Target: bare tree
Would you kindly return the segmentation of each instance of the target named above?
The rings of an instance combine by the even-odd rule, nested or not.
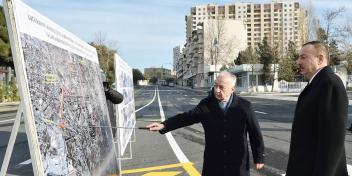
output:
[[[226,65],[230,64],[235,57],[235,51],[238,45],[235,41],[238,41],[235,36],[231,32],[228,27],[225,20],[219,18],[211,20],[206,20],[203,25],[204,29],[204,52],[205,56],[204,59],[205,63],[215,65],[215,77],[217,70],[217,65],[221,64],[222,65]]]
[[[351,23],[352,18],[350,17],[348,18],[346,18],[345,22],[341,29],[340,28],[339,33],[341,36],[341,40],[339,42],[340,46],[343,51],[347,52],[351,50],[352,50],[352,21]]]
[[[106,32],[100,31],[99,31],[94,34],[93,43],[97,45],[106,46],[111,49],[115,50],[116,53],[120,53],[118,51],[117,43],[119,43],[115,40],[108,40],[108,36]]]
[[[328,47],[331,60],[330,64],[331,64],[335,65],[340,63],[341,48],[348,48],[349,43],[350,43],[352,38],[348,39],[350,29],[348,21],[347,20],[345,24],[342,24],[338,21],[344,21],[340,19],[339,19],[345,12],[346,11],[345,7],[340,7],[336,9],[330,9],[326,10],[323,14],[323,20],[316,32],[317,34],[317,39],[325,43]]]
[[[107,40],[106,37],[107,39],[107,35],[106,33],[102,31],[99,31],[95,33],[94,36],[93,42],[98,45],[106,45]]]
[[[319,27],[320,27],[319,21],[316,16],[315,14],[315,10],[312,4],[311,0],[309,0],[305,7],[306,11],[307,19],[308,32],[307,30],[308,36],[308,40],[317,40],[317,36],[318,36],[317,32]],[[302,23],[305,23],[305,21],[300,22]],[[304,44],[305,41],[302,40]],[[303,19],[305,18],[301,18],[299,19]],[[301,25],[304,26],[303,24]]]
[[[340,16],[346,11],[345,7],[341,7],[337,9],[329,9],[326,11],[325,12],[323,17],[324,17],[325,24],[326,38],[327,36],[326,40],[329,42],[331,39],[332,38],[338,38],[339,36],[339,32],[341,28],[337,25],[336,24],[336,18]]]

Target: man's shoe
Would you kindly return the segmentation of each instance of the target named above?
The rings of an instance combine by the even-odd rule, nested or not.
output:
[[[347,128],[346,130],[352,132],[352,128],[350,127],[351,128]]]

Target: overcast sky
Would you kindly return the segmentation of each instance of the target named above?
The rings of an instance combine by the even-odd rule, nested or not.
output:
[[[248,1],[244,0],[240,1],[228,0],[131,0],[22,0],[27,4],[47,17],[87,42],[94,41],[96,33],[100,31],[106,35],[108,44],[113,47],[118,49],[120,55],[131,67],[140,69],[143,73],[145,67],[158,67],[171,68],[173,60],[173,47],[185,43],[185,15],[189,13],[191,7],[197,5],[203,5],[208,3],[225,4],[236,2],[252,2],[267,3],[271,0],[254,0]],[[340,19],[351,16],[352,6],[350,0],[311,0],[313,6],[318,16],[329,8],[337,8],[343,6],[349,11]],[[300,0],[301,3],[307,4],[308,1]]]

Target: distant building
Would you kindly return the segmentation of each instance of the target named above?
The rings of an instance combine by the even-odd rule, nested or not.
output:
[[[180,45],[173,48],[173,66],[174,74],[176,79],[176,83],[179,85],[183,86],[183,78],[184,62],[184,58],[185,58],[183,54],[184,45]]]
[[[146,68],[145,67],[144,72],[145,79],[149,80],[154,77],[156,77],[158,80],[158,82],[162,82],[166,80],[168,78],[172,78],[173,76],[171,75],[171,71],[170,69],[162,68]]]

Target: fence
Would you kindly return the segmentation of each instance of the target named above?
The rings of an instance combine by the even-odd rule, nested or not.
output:
[[[280,81],[279,84],[279,91],[282,92],[301,92],[307,84],[307,82],[292,82]]]

